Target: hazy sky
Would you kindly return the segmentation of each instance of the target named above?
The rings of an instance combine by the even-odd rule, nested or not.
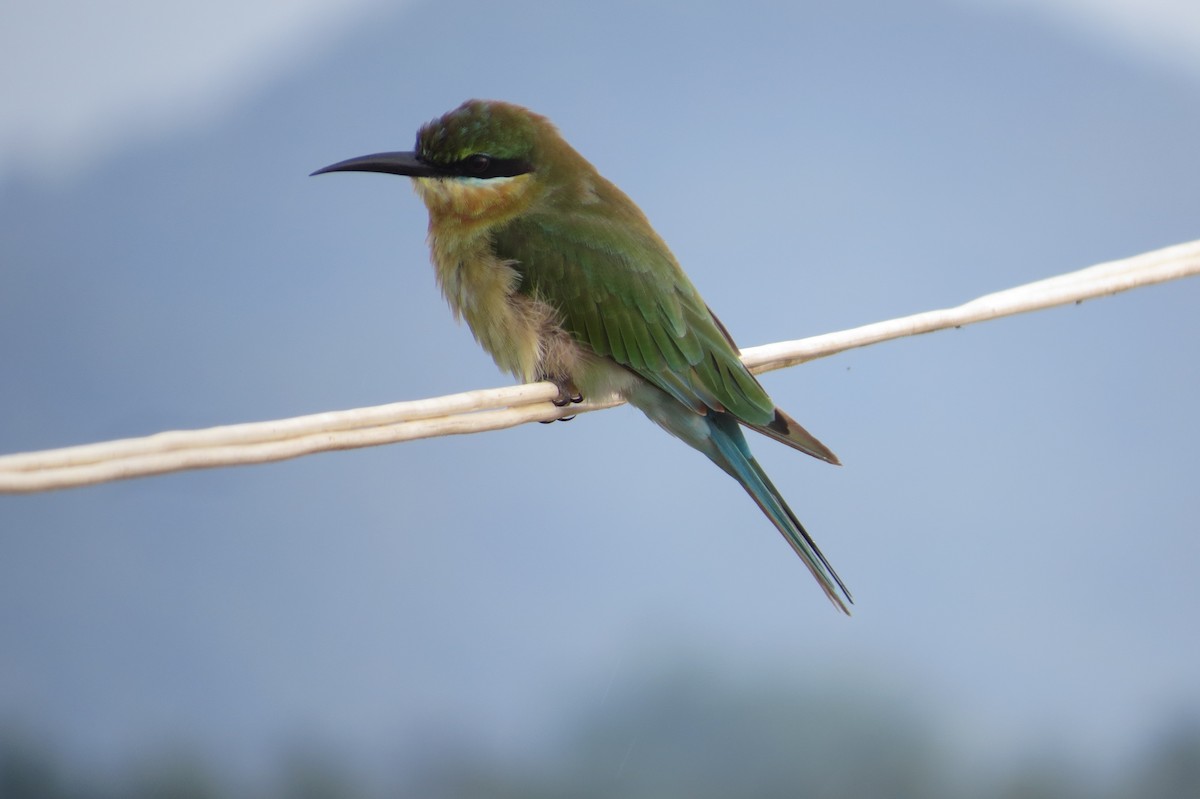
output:
[[[846,462],[836,470],[759,439],[753,449],[857,596],[856,617],[838,618],[770,524],[720,471],[625,408],[559,424],[0,500],[0,723],[34,728],[78,754],[110,762],[173,738],[253,762],[290,734],[414,758],[432,729],[501,750],[553,738],[556,724],[682,659],[703,679],[764,672],[809,685],[867,685],[918,707],[965,758],[1064,753],[1094,770],[1143,746],[1174,719],[1200,714],[1195,466],[1200,282],[1195,280],[867,349],[767,376],[767,390]],[[426,263],[424,210],[401,178],[307,173],[354,154],[409,147],[418,125],[473,96],[508,98],[551,116],[572,143],[639,203],[741,344],[754,346],[958,303],[997,289],[1200,237],[1200,30],[1192,3],[592,3],[310,3],[4,3],[0,15],[0,451],[23,450],[425,397],[508,382],[448,315]]]
[[[67,171],[145,131],[193,124],[242,100],[384,5],[395,9],[407,0],[386,4],[380,0],[212,0],[208,2],[181,0],[165,5],[148,0],[115,0],[101,4],[71,0],[14,0],[0,6],[0,136],[0,173],[18,168],[52,175]],[[1066,35],[1092,40],[1121,58],[1139,59],[1200,81],[1200,7],[1188,0],[953,0],[961,3],[1014,11],[1060,27]]]

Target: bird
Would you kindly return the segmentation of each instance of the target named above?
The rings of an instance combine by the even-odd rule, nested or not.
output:
[[[569,144],[547,117],[504,101],[472,99],[419,128],[414,151],[376,153],[340,161],[311,173],[370,172],[408,176],[429,214],[428,243],[436,279],[455,317],[463,320],[500,369],[525,382],[550,381],[558,388],[557,406],[616,395],[636,407],[660,427],[698,450],[739,483],[793,548],[836,608],[848,614],[852,595],[750,451],[743,426],[825,462],[840,464],[835,454],[777,406],[741,360],[737,346],[638,206]]]

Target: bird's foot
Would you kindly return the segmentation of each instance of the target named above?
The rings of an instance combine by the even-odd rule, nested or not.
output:
[[[561,382],[557,380],[553,380],[559,391],[558,396],[551,400],[552,404],[559,408],[563,408],[571,404],[580,404],[583,400],[583,396],[571,381]],[[550,420],[541,421],[544,425],[556,421],[569,421],[575,418],[574,414]]]
[[[551,401],[555,406],[560,408],[565,407],[569,404],[577,404],[582,402],[583,398],[581,394],[573,385],[568,384],[566,385],[559,385],[559,395]]]

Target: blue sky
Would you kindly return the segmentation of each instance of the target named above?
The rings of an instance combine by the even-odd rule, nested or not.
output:
[[[839,619],[773,529],[725,476],[625,408],[558,424],[0,501],[0,720],[32,727],[83,757],[117,762],[168,737],[253,764],[286,736],[307,735],[358,750],[407,751],[431,724],[502,750],[543,741],[557,722],[685,654],[702,674],[779,674],[802,683],[865,684],[921,707],[965,759],[1005,759],[1048,748],[1093,769],[1133,752],[1166,723],[1200,710],[1195,470],[1199,285],[1192,281],[855,352],[766,377],[771,394],[843,458],[835,470],[761,439],[751,445],[857,596],[856,617]],[[1134,18],[1119,4],[1057,3],[1051,12],[1011,3],[736,4],[362,4],[178,6],[178,19],[130,2],[99,19],[70,4],[9,4],[2,12],[7,103],[0,123],[0,452],[425,397],[506,382],[445,310],[426,260],[423,210],[403,180],[374,176],[306,177],[312,169],[360,153],[408,147],[418,125],[474,95],[529,104],[640,204],[742,345],[795,338],[955,303],[1012,285],[1197,237],[1200,121],[1195,12],[1165,2]]]

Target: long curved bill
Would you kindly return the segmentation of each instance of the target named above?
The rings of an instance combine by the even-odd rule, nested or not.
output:
[[[316,170],[310,176],[333,172],[344,171],[376,172],[413,177],[436,177],[444,174],[435,167],[419,159],[415,152],[384,152],[351,158]]]

